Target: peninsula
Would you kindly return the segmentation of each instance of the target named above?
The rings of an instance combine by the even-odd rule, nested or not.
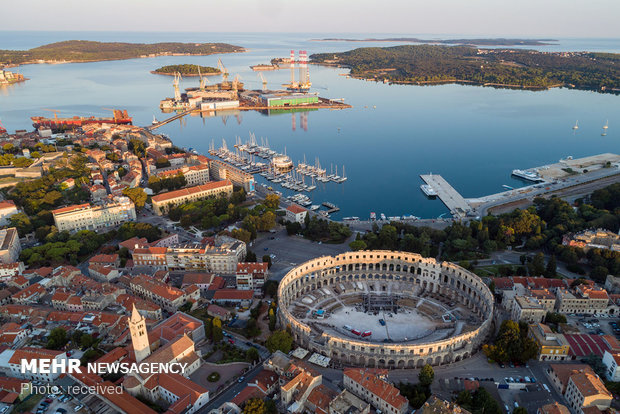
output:
[[[393,37],[389,38],[367,38],[363,39],[343,38],[310,39],[313,41],[327,41],[350,42],[398,42],[411,43],[434,44],[457,45],[495,46],[540,46],[556,44],[558,40],[550,39],[518,39],[496,38],[466,39],[423,39],[412,37]]]
[[[150,72],[154,74],[174,76],[176,73],[180,73],[183,76],[198,76],[202,75],[205,76],[214,75],[218,75],[222,72],[217,68],[205,66],[201,66],[193,64],[180,64],[178,65],[169,65],[158,68]]]
[[[512,49],[483,49],[461,46],[417,45],[405,45],[384,48],[374,47],[360,48],[341,53],[329,53],[315,54],[310,57],[312,63],[333,66],[349,68],[351,77],[390,83],[427,85],[425,84],[460,83],[505,88],[520,88],[538,90],[554,87],[566,87],[615,93],[620,93],[620,54],[585,52],[541,52],[532,50]]]
[[[147,44],[135,43],[101,42],[77,40],[66,41],[53,43],[27,50],[0,50],[0,65],[15,66],[23,64],[93,62],[97,61],[130,59],[163,56],[179,56],[194,55],[198,56],[222,53],[230,53],[245,52],[245,48],[224,43],[176,43],[172,42]]]

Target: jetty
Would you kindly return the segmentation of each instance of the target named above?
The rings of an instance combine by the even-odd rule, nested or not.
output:
[[[150,126],[145,127],[145,129],[151,131],[160,127],[177,119],[179,119],[191,113],[193,111],[190,109],[174,115],[171,117]]]
[[[452,216],[456,218],[464,218],[473,210],[469,203],[440,175],[427,174],[429,175],[420,175],[423,181],[434,189],[440,199],[448,208]]]

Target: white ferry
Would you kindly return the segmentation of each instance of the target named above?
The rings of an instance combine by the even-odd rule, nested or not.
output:
[[[530,181],[537,182],[543,181],[541,177],[536,173],[531,171],[516,169],[512,171],[512,175],[525,179]]]
[[[431,197],[435,197],[437,196],[437,192],[431,186],[427,184],[424,184],[420,186],[421,190],[425,193],[426,196]]]

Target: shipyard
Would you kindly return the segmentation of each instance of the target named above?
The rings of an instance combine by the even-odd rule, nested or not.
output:
[[[199,86],[188,88],[182,93],[179,86],[182,78],[180,73],[175,74],[173,82],[174,97],[164,99],[160,103],[160,109],[165,113],[176,111],[187,111],[216,112],[236,110],[246,111],[250,110],[268,113],[272,110],[313,109],[344,109],[352,107],[338,99],[330,99],[321,97],[315,92],[309,92],[312,86],[308,66],[308,57],[306,51],[301,51],[296,58],[293,50],[289,61],[290,71],[290,81],[282,86],[286,89],[268,89],[265,77],[259,73],[263,89],[253,90],[245,89],[244,84],[237,74],[231,81],[229,72],[220,59],[217,66],[222,76],[222,81],[217,83],[209,83],[205,75],[199,74]],[[299,73],[297,78],[297,68]]]

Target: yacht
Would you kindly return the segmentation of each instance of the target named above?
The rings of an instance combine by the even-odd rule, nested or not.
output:
[[[606,123],[603,127],[603,129],[606,129],[604,130],[608,129],[608,119]]]
[[[538,182],[543,181],[542,179],[537,173],[525,170],[522,170],[516,169],[512,171],[512,175],[531,181]]]
[[[383,220],[387,220],[387,219],[384,213],[381,213],[380,215],[380,219]]]
[[[578,122],[577,120],[575,124],[572,128],[573,130],[577,130],[579,128],[578,123]]]
[[[431,186],[427,184],[424,184],[420,186],[420,188],[425,195],[429,197],[435,197],[437,196],[437,192]]]
[[[312,205],[310,208],[311,211],[314,211],[319,210],[320,206],[321,205]]]

